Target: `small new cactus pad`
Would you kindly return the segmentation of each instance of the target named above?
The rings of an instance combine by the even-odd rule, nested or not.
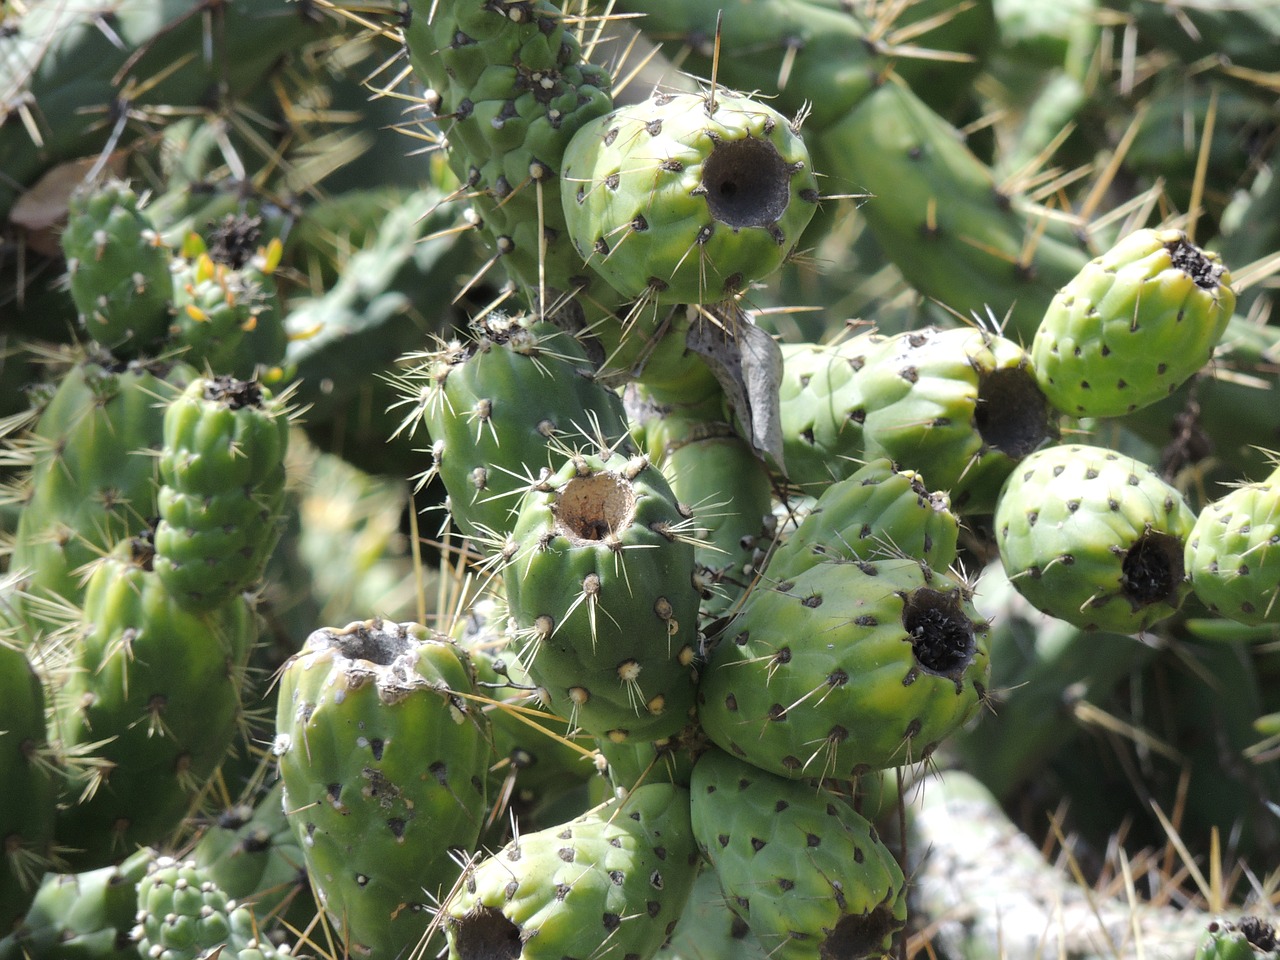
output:
[[[694,768],[690,787],[693,829],[699,847],[710,860],[730,908],[740,915],[772,960],[861,960],[888,956],[895,933],[905,926],[907,909],[903,872],[872,826],[843,799],[820,788],[768,774],[715,748],[700,757]]]
[[[524,497],[516,525],[501,553],[507,604],[519,630],[516,652],[532,678],[546,694],[547,706],[590,734],[619,741],[657,739],[683,728],[693,708],[699,596],[693,584],[695,561],[688,520],[660,472],[645,457],[578,453]]]
[[[65,744],[92,759],[76,766],[70,785],[70,801],[59,806],[56,834],[69,862],[80,870],[108,864],[141,844],[159,844],[168,838],[227,754],[243,725],[247,659],[258,632],[254,614],[245,598],[234,596],[212,611],[196,614],[181,606],[150,567],[151,547],[141,538],[124,541],[95,565],[87,583],[82,617],[75,633],[73,670],[59,690],[55,705],[57,728]]]
[[[580,128],[564,153],[562,202],[571,237],[584,260],[624,298],[651,298],[661,303],[702,303],[728,298],[772,272],[789,256],[816,208],[818,191],[807,151],[795,125],[766,105],[721,91],[696,94],[657,94],[643,103],[620,107]]]
[[[160,461],[161,488],[158,498],[159,521],[155,533],[155,570],[176,599],[194,611],[210,610],[250,586],[260,577],[281,532],[289,417],[287,407],[257,383],[227,377],[195,378],[164,414],[164,446]]]
[[[569,957],[615,960],[651,957],[676,927],[697,873],[698,855],[690,823],[689,791],[671,784],[646,784],[566,823],[521,836],[465,873],[457,894],[444,905],[443,915],[450,960],[562,960]]]
[[[1194,955],[1194,960],[1276,960],[1280,955],[1280,946],[1275,927],[1271,922],[1256,916],[1243,916],[1236,921],[1216,920],[1211,922]]]
[[[485,818],[487,769],[490,755],[487,724],[474,703],[474,675],[468,656],[452,641],[417,624],[372,620],[314,632],[281,672],[274,749],[285,786],[283,805],[303,850],[314,887],[344,949],[353,956],[381,958],[408,955],[431,923],[425,911],[451,888],[460,870],[451,853],[474,846]]]
[[[993,522],[1002,563],[1016,589],[1039,610],[1083,628],[1128,633],[1143,631],[1176,611],[1190,588],[1183,552],[1196,518],[1179,493],[1146,464],[1106,448],[1075,444],[1049,447],[1031,455],[1018,466],[1003,487]]]
[[[791,579],[825,560],[869,560],[904,555],[921,561],[934,570],[946,570],[956,561],[960,522],[951,511],[947,495],[929,491],[918,473],[898,469],[889,459],[877,457],[843,480],[835,481],[824,490],[798,525],[769,557],[766,573],[774,581]]]
[[[67,263],[71,294],[87,334],[123,360],[155,350],[168,330],[174,286],[169,272],[172,254],[145,213],[139,209],[138,197],[125,182],[114,182],[73,194],[68,204],[68,223],[61,240]]]
[[[1186,569],[1196,596],[1214,611],[1232,619],[1246,624],[1280,623],[1280,524],[1280,467],[1261,482],[1242,485],[1202,509],[1187,541],[1185,553]]]
[[[983,699],[989,673],[986,624],[973,609],[967,586],[910,558],[869,561],[824,561],[789,580],[757,586],[748,596],[737,616],[724,627],[699,688],[699,717],[708,736],[724,750],[763,769],[793,779],[824,777],[853,778],[865,772],[908,764],[928,757],[942,739],[972,717]]]
[[[55,801],[54,767],[47,755],[44,684],[23,652],[7,642],[8,638],[0,634],[0,835],[3,839],[4,862],[0,864],[0,929],[9,932],[26,913],[35,897],[43,875],[51,868]]]
[[[1035,373],[1046,396],[1058,409],[1079,417],[1105,417],[1126,414],[1167,396],[1208,362],[1234,310],[1235,296],[1230,286],[1231,276],[1216,254],[1201,250],[1180,230],[1141,229],[1124,238],[1104,254],[1089,262],[1053,299],[1037,331],[1031,351]]]
[[[148,960],[197,960],[217,956],[233,960],[267,960],[281,955],[269,941],[259,938],[253,912],[233,900],[193,860],[181,861],[161,855],[151,862],[137,888],[138,908],[133,934],[140,955]]]
[[[465,535],[504,535],[512,529],[521,491],[553,463],[556,449],[582,442],[614,443],[627,435],[626,421],[621,399],[594,378],[594,370],[579,342],[549,323],[495,314],[474,323],[470,341],[452,341],[423,357],[418,367],[404,378],[405,402],[412,406],[406,429],[421,421],[431,438],[432,471],[440,476],[448,493],[451,517]]]

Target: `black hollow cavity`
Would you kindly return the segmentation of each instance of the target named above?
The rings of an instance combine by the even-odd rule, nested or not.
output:
[[[975,652],[976,644],[973,622],[963,613],[957,593],[944,593],[926,588],[919,588],[906,597],[902,617],[902,623],[910,638],[915,658],[922,668],[931,673],[944,676],[957,676],[967,667]]]
[[[1027,456],[1055,435],[1049,404],[1030,370],[1023,368],[1008,368],[993,371],[980,378],[974,417],[974,423],[985,445],[1002,452],[1016,460]]]
[[[377,665],[388,666],[411,650],[413,643],[406,633],[386,631],[378,621],[359,625],[348,632],[329,634],[327,639],[338,648],[342,655],[352,660],[363,660]]]
[[[207,379],[204,385],[203,396],[207,401],[224,403],[233,410],[249,407],[261,407],[263,400],[261,386],[255,381],[242,381],[228,375],[219,375]]]
[[[262,234],[262,217],[244,214],[229,214],[214,226],[208,236],[206,253],[214,262],[226,265],[236,271],[247,265],[256,253]]]
[[[715,219],[736,230],[746,227],[763,227],[774,223],[782,217],[790,200],[790,167],[771,142],[749,137],[739,140],[717,142],[703,165],[702,185],[710,212]]]
[[[1170,600],[1185,576],[1183,563],[1184,545],[1180,539],[1167,534],[1147,531],[1128,549],[1122,562],[1122,587],[1124,595],[1136,609],[1152,604]]]
[[[1248,943],[1259,951],[1269,952],[1275,949],[1278,943],[1275,929],[1272,924],[1256,916],[1245,916],[1238,922],[1237,927]]]
[[[576,542],[598,542],[627,529],[633,521],[638,500],[630,482],[620,475],[610,472],[601,472],[587,476],[574,478],[566,484],[552,508],[561,533]]]
[[[458,957],[462,960],[519,960],[522,950],[520,929],[497,909],[481,906],[469,912],[460,919],[453,921],[454,941]]]
[[[1201,249],[1184,238],[1180,238],[1165,245],[1170,254],[1172,265],[1190,276],[1198,287],[1209,290],[1217,289],[1224,266],[1207,258]]]
[[[843,917],[819,947],[819,960],[867,960],[884,956],[884,941],[904,926],[893,914],[888,906],[882,902],[867,914],[850,914]]]

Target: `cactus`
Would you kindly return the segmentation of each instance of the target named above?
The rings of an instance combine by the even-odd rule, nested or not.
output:
[[[1220,920],[1211,922],[1194,955],[1195,960],[1267,960],[1277,955],[1277,939],[1274,925],[1263,918],[1255,916],[1244,916],[1235,922]]]

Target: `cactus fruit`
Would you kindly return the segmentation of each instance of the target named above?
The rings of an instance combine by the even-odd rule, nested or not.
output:
[[[809,785],[771,775],[714,748],[702,756],[694,767],[691,788],[692,822],[698,845],[711,862],[730,907],[742,917],[769,957],[775,960],[809,960],[814,957],[865,960],[889,955],[895,933],[905,926],[907,910],[903,872],[870,823],[840,797]]]
[[[660,303],[702,303],[729,298],[772,272],[790,255],[816,208],[818,191],[808,154],[794,124],[765,104],[719,91],[702,94],[657,94],[643,103],[619,107],[583,126],[570,142],[564,154],[562,204],[570,233],[581,257],[625,299],[647,298]]]
[[[694,703],[699,595],[693,586],[694,548],[689,538],[689,521],[660,472],[643,457],[608,454],[577,454],[540,482],[523,498],[517,523],[500,553],[507,604],[519,630],[516,652],[530,676],[546,694],[547,705],[587,733],[617,741],[657,739],[676,732],[688,722]]]
[[[1211,922],[1194,955],[1194,960],[1273,960],[1280,955],[1280,946],[1274,925],[1266,920],[1256,916],[1243,916],[1236,922],[1217,920]]]
[[[652,956],[676,926],[694,882],[699,860],[690,823],[689,792],[672,784],[648,784],[564,824],[521,836],[465,872],[456,895],[441,910],[451,960],[483,960],[500,956],[516,960],[561,960],[566,957],[591,957],[595,960],[619,960]]]
[[[1186,544],[1185,563],[1195,595],[1211,609],[1222,615],[1246,624],[1280,623],[1280,605],[1276,601],[1280,588],[1280,467],[1261,482],[1242,485],[1202,508]]]
[[[155,531],[155,570],[166,587],[182,604],[195,611],[209,611],[250,586],[260,577],[281,532],[289,419],[286,404],[255,382],[225,377],[197,377],[164,412],[164,445],[160,460],[159,522]]]
[[[416,624],[372,620],[314,632],[281,672],[274,749],[284,783],[284,808],[300,844],[318,897],[346,952],[354,956],[395,957],[414,948],[430,923],[425,911],[451,888],[459,870],[450,853],[474,846],[485,818],[487,769],[490,755],[487,724],[474,703],[474,672],[466,653],[448,638]]]
[[[797,525],[768,558],[766,573],[772,580],[789,580],[825,560],[869,561],[892,556],[907,556],[920,560],[933,570],[947,570],[957,560],[959,525],[946,494],[930,492],[918,473],[898,469],[890,460],[877,457],[847,477],[829,484]]]
[[[1147,465],[1109,449],[1076,444],[1048,447],[1025,459],[1005,483],[993,518],[1001,560],[1016,589],[1040,610],[1082,628],[1128,633],[1143,631],[1176,611],[1190,588],[1183,553],[1196,519],[1180,494]]]
[[[206,614],[191,613],[171,596],[151,566],[150,546],[140,538],[123,542],[94,566],[86,587],[83,615],[74,633],[72,668],[55,701],[55,733],[65,746],[88,752],[70,779],[70,798],[59,807],[56,834],[70,864],[79,870],[108,864],[139,844],[157,844],[168,839],[228,752],[244,720],[244,700],[249,694],[245,666],[258,629],[250,603],[237,595]]]
[[[1110,417],[1128,413],[1166,397],[1208,362],[1232,315],[1235,301],[1230,274],[1216,254],[1202,251],[1182,231],[1142,229],[1129,235],[1089,263],[1055,296],[1037,330],[1031,352],[1035,373],[1046,396],[1059,409],[1078,417]]]
[[[463,534],[501,536],[510,531],[521,492],[551,464],[557,446],[589,441],[620,442],[627,436],[626,420],[620,398],[597,381],[581,345],[549,323],[495,313],[475,323],[469,343],[454,341],[420,358],[418,366],[403,378],[404,401],[411,409],[403,427],[410,430],[421,419],[432,441],[433,468],[445,484],[453,520]]]
[[[114,182],[74,194],[69,203],[67,228],[62,235],[62,246],[66,256],[71,293],[86,333],[121,360],[152,352],[167,334],[173,289],[170,273],[172,254],[140,206],[136,195],[125,182]]]
[[[944,737],[972,718],[983,701],[989,673],[986,624],[972,607],[968,586],[913,559],[905,558],[868,561],[826,560],[785,581],[759,584],[724,628],[699,688],[699,717],[706,733],[720,748],[778,776],[798,779],[828,776],[843,778],[926,759]]]

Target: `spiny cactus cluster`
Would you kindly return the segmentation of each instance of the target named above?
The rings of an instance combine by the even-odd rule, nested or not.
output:
[[[49,291],[17,275],[5,289],[52,312],[42,331],[24,305],[15,324],[40,362],[0,366],[22,394],[3,406],[5,575],[0,583],[1,957],[448,957],[452,960],[703,960],[732,957],[847,960],[895,955],[933,928],[912,903],[908,786],[965,767],[1012,808],[1078,804],[1081,830],[1158,822],[1192,845],[1227,830],[1241,859],[1274,857],[1280,833],[1262,813],[1280,789],[1275,757],[1275,640],[1280,610],[1275,331],[1262,279],[1275,270],[1275,119],[1255,41],[1280,32],[1269,11],[1179,9],[1216,57],[1164,31],[1151,2],[1081,2],[1083,18],[992,2],[557,5],[553,0],[412,0],[405,5],[327,2],[296,12],[213,4],[142,29],[130,4],[58,13],[35,4],[0,21],[5,126],[0,207],[65,282]],[[364,81],[384,96],[343,116],[410,132],[434,157],[344,167],[345,150],[313,126],[369,47],[379,51]],[[89,79],[57,92],[90,27],[119,40],[98,83],[119,117],[112,132],[52,128],[61,102],[87,105]],[[1243,960],[1276,952],[1266,918],[1205,919],[1198,957]],[[1149,120],[1184,95],[1200,125],[1191,184]],[[227,62],[207,98],[190,25],[199,19]],[[52,249],[32,208],[39,177],[66,216]],[[1114,738],[1103,755],[1078,730],[1103,715]],[[1125,124],[1136,84],[1152,100]]]

